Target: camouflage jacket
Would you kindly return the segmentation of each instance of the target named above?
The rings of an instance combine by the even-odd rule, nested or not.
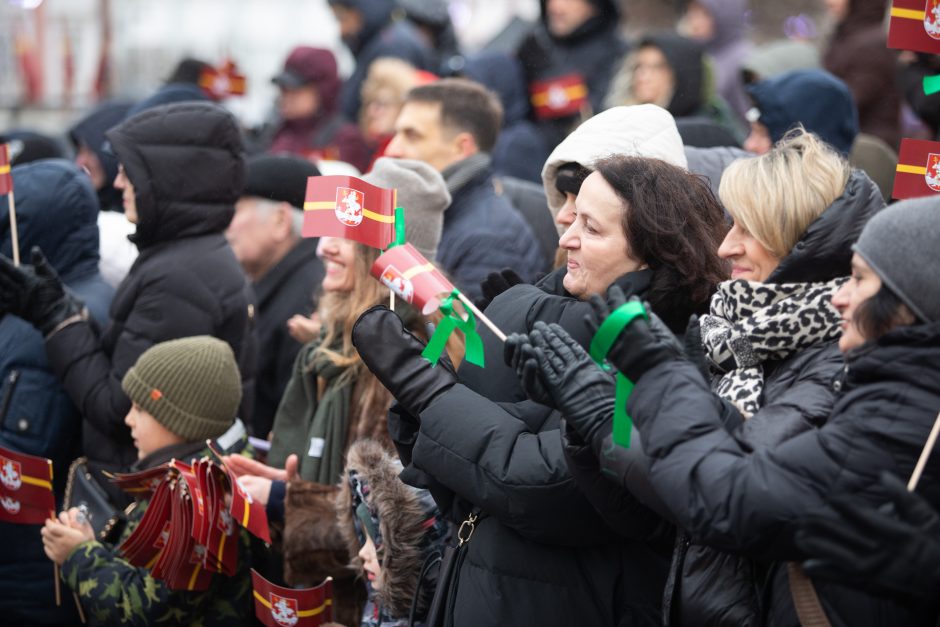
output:
[[[254,613],[250,572],[250,542],[247,532],[241,531],[237,571],[233,578],[215,574],[207,590],[197,592],[169,590],[161,580],[152,578],[148,569],[135,567],[123,559],[116,547],[128,537],[141,521],[149,500],[138,500],[128,515],[127,523],[116,545],[112,546],[95,541],[79,544],[62,565],[62,578],[77,595],[90,625],[184,625],[201,627],[253,625]]]

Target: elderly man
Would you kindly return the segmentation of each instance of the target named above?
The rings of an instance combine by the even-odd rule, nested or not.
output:
[[[296,314],[309,315],[315,308],[314,294],[324,276],[323,264],[316,256],[317,240],[301,238],[302,213],[307,177],[320,175],[315,165],[299,157],[261,155],[248,160],[246,188],[236,204],[236,213],[226,233],[228,241],[253,285],[257,297],[256,328],[259,346],[255,409],[250,430],[256,436],[266,438],[271,428],[277,407],[291,373],[292,364],[301,345],[288,332],[286,321]]]

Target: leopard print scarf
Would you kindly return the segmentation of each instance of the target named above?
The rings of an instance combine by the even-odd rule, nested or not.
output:
[[[760,407],[764,381],[763,362],[785,358],[813,346],[834,341],[840,336],[840,316],[831,303],[832,297],[847,279],[840,278],[824,283],[768,284],[738,280],[722,282],[711,299],[710,314],[701,317],[702,340],[708,361],[722,375],[715,391],[723,398],[731,402],[749,419]]]

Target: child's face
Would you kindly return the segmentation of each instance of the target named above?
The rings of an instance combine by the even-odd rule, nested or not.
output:
[[[359,558],[363,561],[363,569],[374,590],[380,589],[381,575],[381,568],[378,559],[376,548],[370,536],[366,533],[366,541],[358,553]]]
[[[168,430],[149,413],[141,408],[137,403],[133,403],[131,408],[125,418],[125,423],[131,430],[131,435],[138,450],[138,458],[141,459],[154,452],[169,445],[181,443],[186,440]]]

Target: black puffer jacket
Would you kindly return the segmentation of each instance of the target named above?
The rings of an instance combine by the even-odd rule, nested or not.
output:
[[[799,520],[809,513],[827,509],[827,499],[833,494],[851,494],[875,508],[889,499],[878,483],[880,472],[889,471],[906,480],[911,473],[940,408],[940,323],[901,327],[846,356],[845,372],[832,383],[838,396],[828,421],[821,428],[808,430],[775,447],[750,450],[728,433],[718,418],[719,402],[694,366],[681,360],[664,363],[645,373],[637,383],[627,408],[644,440],[653,485],[678,522],[702,542],[772,562],[760,624],[791,627],[799,624],[792,604],[784,562],[803,559],[792,540]],[[819,580],[814,584],[833,626],[917,625],[936,618],[935,610],[901,604]],[[918,491],[936,508],[940,503],[940,462],[934,457],[928,463]]]
[[[115,295],[110,311],[111,324],[100,336],[90,324],[72,324],[49,338],[46,345],[51,364],[84,418],[83,444],[94,469],[123,470],[138,458],[123,420],[131,404],[121,388],[122,377],[141,353],[157,342],[207,333],[230,343],[242,369],[244,395],[240,416],[248,419],[253,395],[255,344],[252,328],[253,300],[250,285],[222,233],[231,220],[246,175],[241,139],[234,118],[220,107],[206,103],[179,103],[146,110],[106,134],[136,190],[137,230],[131,237],[141,253]],[[124,497],[114,490],[115,501]]]
[[[679,534],[664,598],[664,612],[667,623],[681,626],[760,625],[761,589],[766,566],[693,542],[688,532]],[[810,348],[788,358],[763,363],[764,384],[760,410],[745,422],[736,411],[722,410],[721,423],[746,450],[773,448],[799,434],[822,425],[830,414],[834,401],[831,381],[842,366],[842,358],[834,342]],[[842,195],[809,227],[800,240],[767,279],[768,283],[821,282],[848,275],[850,271],[851,247],[867,220],[885,205],[877,187],[863,172],[854,170]],[[584,445],[567,444],[566,452],[572,472],[592,502],[615,529],[636,514],[636,505],[630,495],[618,494],[619,486],[610,479],[612,466],[597,463]],[[642,435],[627,451],[618,451],[616,476],[622,476],[631,493],[643,503],[671,518],[657,493],[648,484],[648,461],[642,453]]]
[[[443,513],[459,524],[476,507],[482,511],[460,572],[454,615],[455,625],[659,625],[660,600],[672,534],[662,534],[656,518],[628,539],[618,538],[599,518],[573,481],[563,458],[558,413],[526,399],[515,375],[502,361],[502,343],[485,330],[486,371],[471,365],[461,366],[461,381],[420,414],[420,430],[416,419],[393,410],[389,427],[406,466],[402,479],[414,485],[430,488]],[[556,296],[530,285],[517,285],[494,299],[485,313],[506,332],[529,331],[536,320],[562,323],[586,346],[590,339],[582,319],[591,306],[572,297]],[[649,283],[649,271],[624,276],[618,281],[642,293]],[[545,287],[561,290],[560,273],[551,275]]]

